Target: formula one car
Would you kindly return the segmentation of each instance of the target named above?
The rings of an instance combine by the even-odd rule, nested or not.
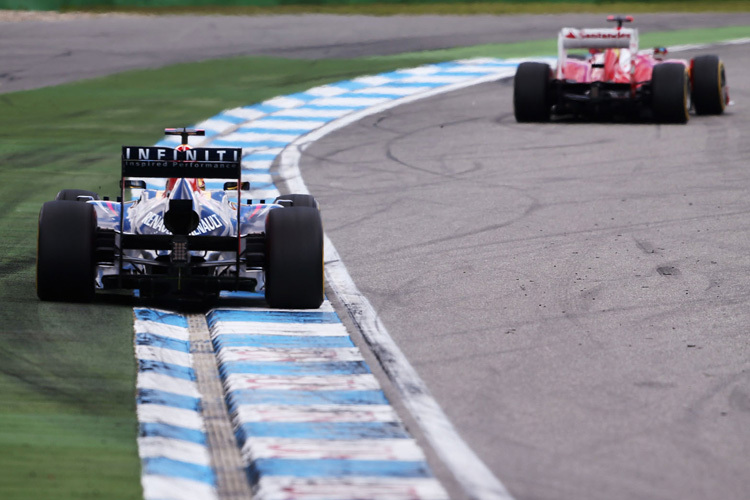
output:
[[[138,289],[141,297],[173,296],[180,297],[215,297],[222,291],[264,291],[269,306],[283,308],[319,308],[323,299],[323,229],[317,202],[311,195],[284,195],[269,203],[242,203],[241,191],[249,189],[249,183],[241,181],[242,148],[192,148],[187,145],[189,135],[205,135],[203,130],[167,129],[164,133],[182,136],[182,145],[177,148],[122,146],[121,194],[116,202],[99,198],[97,193],[75,189],[59,191],[55,200],[44,203],[39,216],[36,293],[43,300],[91,301],[97,289]],[[204,178],[229,179],[222,190],[205,190]],[[164,190],[148,189],[144,178],[168,178]],[[138,195],[136,199],[126,200],[125,191]]]
[[[632,22],[633,17],[609,16],[608,21],[617,23],[617,29],[587,29],[563,28],[558,35],[558,62],[554,73],[548,64],[537,62],[524,62],[519,65],[514,82],[514,111],[517,122],[547,122],[552,114],[591,117],[622,115],[637,116],[650,115],[653,120],[660,123],[687,123],[691,107],[697,115],[722,114],[729,100],[725,69],[721,60],[716,55],[704,55],[688,60],[666,58],[667,49],[659,48],[644,53],[638,51],[638,29],[622,27],[623,23]],[[588,53],[569,53],[567,49],[588,49]]]

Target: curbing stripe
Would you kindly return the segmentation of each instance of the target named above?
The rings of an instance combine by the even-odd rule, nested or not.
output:
[[[259,389],[248,390],[240,389],[230,389],[227,395],[228,403],[233,409],[238,405],[266,404],[301,405],[331,404],[354,405],[376,405],[389,404],[382,390],[293,390]]]

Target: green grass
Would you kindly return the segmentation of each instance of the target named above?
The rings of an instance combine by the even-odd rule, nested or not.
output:
[[[268,15],[315,13],[326,14],[390,16],[395,15],[508,15],[531,14],[594,13],[610,14],[617,13],[633,14],[663,12],[750,12],[750,3],[746,0],[722,0],[708,1],[698,0],[678,2],[674,1],[644,1],[596,2],[542,1],[516,2],[497,1],[477,2],[426,2],[405,3],[383,2],[365,3],[353,2],[342,5],[333,3],[329,4],[272,5],[244,6],[202,6],[144,7],[140,6],[120,7],[110,7],[66,8],[61,10],[66,11],[84,10],[91,12],[120,12],[157,14]]]
[[[43,303],[36,299],[34,288],[36,222],[40,206],[62,188],[77,187],[115,196],[119,169],[119,147],[123,144],[152,144],[161,138],[162,127],[190,125],[226,109],[340,80],[440,60],[479,55],[516,56],[555,53],[553,40],[348,60],[301,61],[259,57],[231,59],[180,65],[158,70],[138,71],[51,88],[0,95],[0,176],[0,398],[0,496],[3,500],[37,498],[75,499],[140,497],[140,465],[136,451],[135,382],[131,304],[126,300],[99,300],[92,305]],[[661,44],[735,37],[734,27],[723,30],[695,30],[678,34],[650,35]]]
[[[84,10],[98,12],[134,12],[158,14],[196,14],[253,15],[319,13],[375,15],[410,15],[433,14],[456,15],[488,14],[493,15],[516,14],[544,14],[585,12],[592,13],[701,12],[747,12],[750,8],[746,0],[688,0],[680,2],[671,0],[643,0],[608,2],[601,0],[568,1],[564,0],[518,1],[509,0],[467,1],[440,1],[422,0],[407,2],[400,0],[224,0],[211,1],[207,0],[123,0],[119,1],[111,0],[0,0],[0,8],[39,10],[58,10],[67,11]],[[225,5],[209,5],[213,3]]]

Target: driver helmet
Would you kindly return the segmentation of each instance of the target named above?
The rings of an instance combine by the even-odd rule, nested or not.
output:
[[[193,191],[205,191],[205,182],[203,178],[186,178],[190,186]],[[170,178],[166,180],[165,191],[165,195],[168,195],[172,190],[177,182],[178,178]],[[178,151],[186,151],[192,148],[188,144],[183,144],[174,149]]]

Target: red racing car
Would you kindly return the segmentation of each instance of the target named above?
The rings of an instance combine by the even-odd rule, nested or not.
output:
[[[524,62],[519,65],[514,82],[514,111],[517,122],[547,122],[552,115],[569,115],[590,118],[619,116],[642,117],[647,116],[659,123],[687,123],[691,109],[698,115],[722,114],[729,100],[724,63],[715,55],[702,55],[689,60],[666,58],[667,49],[661,48],[638,52],[638,29],[623,27],[623,23],[632,22],[632,17],[611,16],[606,20],[617,23],[617,29],[590,29],[562,28],[558,38],[558,55],[557,68],[553,71],[549,64],[538,62]]]

